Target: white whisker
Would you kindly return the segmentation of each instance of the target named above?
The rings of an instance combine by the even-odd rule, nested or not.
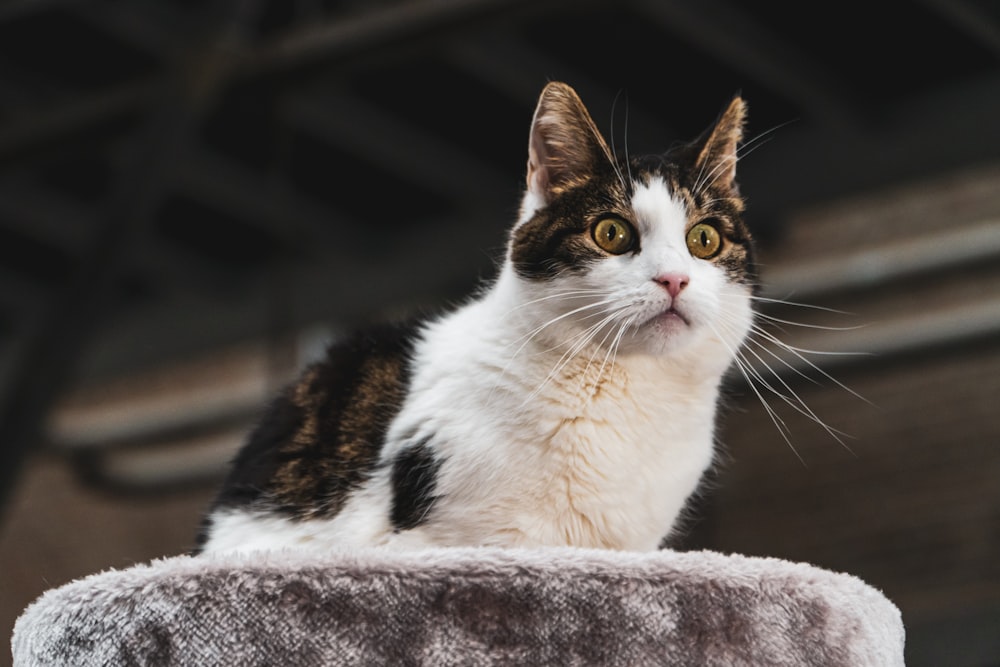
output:
[[[805,359],[802,355],[808,354],[822,356],[874,356],[869,352],[848,350],[844,351],[828,350],[816,350],[794,346],[782,341],[769,332],[758,327],[754,327],[754,332],[770,340],[784,349],[789,351],[798,353],[797,356],[805,361]]]
[[[764,297],[756,295],[750,295],[751,300],[775,304],[799,307],[809,309],[822,311],[842,315],[851,315],[852,313],[826,307],[774,298]]]
[[[870,401],[845,385],[827,372],[823,370],[802,354],[800,349],[794,347],[787,344],[766,331],[759,330],[754,332],[780,348],[790,352],[807,366],[849,393],[868,404],[873,405]],[[844,353],[847,354],[866,354],[864,353]]]
[[[515,341],[525,340],[525,344],[546,328],[559,321],[571,316],[589,309],[607,305],[614,303],[616,299],[612,298],[608,298],[603,300],[589,303],[585,305],[563,313],[550,319]]]
[[[624,130],[625,165],[628,173],[629,184],[634,183],[631,169],[631,164],[628,147],[629,110],[628,101],[626,97],[625,125]],[[629,191],[627,187],[625,191]]]
[[[793,120],[778,124],[758,134],[752,138],[746,141],[738,148],[737,152],[740,159],[762,147],[774,138],[771,135],[795,121]]]
[[[843,326],[831,326],[812,324],[793,321],[775,317],[764,313],[757,312],[756,315],[768,321],[797,327],[831,331],[848,331],[860,329],[865,327],[865,325]]]
[[[507,315],[513,314],[517,310],[542,302],[555,299],[564,299],[569,300],[573,298],[579,298],[591,296],[603,296],[604,292],[597,290],[567,290],[562,292],[551,294],[527,301],[519,304],[507,311]]]
[[[750,373],[756,374],[738,351],[734,349],[726,342],[724,337],[709,322],[709,326],[723,345],[728,349],[734,361],[735,366],[756,396],[783,439],[802,464],[806,466],[805,461],[792,443],[790,437],[790,430],[785,422],[767,401],[751,379]]]
[[[840,436],[849,437],[846,433],[833,428],[820,419],[815,413],[781,376],[770,367],[764,359],[751,348],[746,348],[746,351],[753,355],[789,393],[792,398],[776,390],[767,382],[761,380],[764,385],[793,409],[811,420],[822,428],[847,450],[853,454],[852,450],[844,443]]]
[[[525,399],[524,404],[528,403],[536,397],[546,385],[561,373],[564,368],[577,356],[579,352],[592,342],[603,327],[618,316],[618,312],[613,312],[594,325],[588,328],[570,340],[578,339],[560,358],[542,381]]]
[[[506,376],[511,365],[517,357],[532,340],[548,327],[566,318],[590,309],[598,309],[613,303],[617,300],[609,297],[605,299],[589,303],[566,312],[552,318],[511,342],[511,345],[521,343],[518,347],[510,356],[498,376],[496,381],[493,385],[487,398],[487,403],[491,402],[494,394],[498,388],[501,380]],[[599,309],[597,312],[582,316],[582,319],[604,315],[609,311]],[[544,297],[535,300],[536,302],[544,300],[550,297]],[[591,292],[588,290],[579,290],[579,292]]]
[[[625,191],[628,192],[628,186],[621,171],[615,144],[614,122],[618,99],[620,98],[622,91],[620,88],[612,103],[611,118],[611,131],[610,135],[612,156],[613,160],[613,167],[620,183]],[[627,159],[627,109],[626,112],[626,133],[625,137],[626,145],[626,161]],[[631,173],[629,177],[631,180]]]
[[[695,193],[712,185],[720,178],[737,162],[737,158],[730,157],[719,161],[705,177],[701,182],[696,184],[694,188]]]
[[[611,344],[606,352],[597,376],[595,384],[599,384],[603,377],[610,358],[610,362],[613,367],[617,356],[617,352],[625,332],[635,321],[635,315],[623,321],[618,328],[615,336]]]
[[[784,366],[804,379],[814,384],[820,384],[818,380],[810,376],[802,370],[798,368],[787,360],[779,355],[770,348],[754,338],[753,336],[749,336],[746,343],[755,345],[760,349],[766,352],[775,359],[783,364]]]

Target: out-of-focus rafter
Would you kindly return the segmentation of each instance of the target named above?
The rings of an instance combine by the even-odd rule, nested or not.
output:
[[[24,337],[24,345],[8,375],[0,406],[0,475],[0,508],[5,505],[27,452],[41,440],[43,422],[56,398],[72,378],[91,335],[105,322],[113,306],[114,292],[112,288],[129,250],[146,234],[162,196],[165,182],[204,111],[198,98],[177,97],[151,111],[132,138],[118,171],[113,190],[96,232],[76,274],[50,302]]]
[[[416,181],[430,191],[466,199],[465,210],[473,211],[492,204],[507,205],[508,201],[496,201],[498,185],[510,179],[509,175],[497,173],[465,152],[398,119],[352,95],[339,92],[335,95],[313,92],[307,95],[292,95],[282,106],[282,115],[292,123],[325,140],[381,162],[401,176]],[[358,133],[359,127],[365,127],[365,133]]]
[[[967,0],[918,0],[953,24],[962,31],[988,48],[1000,59],[1000,24]]]
[[[645,16],[659,24],[666,32],[681,35],[697,44],[751,79],[771,88],[797,103],[810,114],[835,128],[848,130],[859,125],[861,114],[856,102],[848,99],[845,86],[838,82],[834,74],[812,64],[804,54],[793,52],[784,45],[779,37],[760,25],[735,3],[706,0],[694,3],[677,0],[632,0],[632,4]]]

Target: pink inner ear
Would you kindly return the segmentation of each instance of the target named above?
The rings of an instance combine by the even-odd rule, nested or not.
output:
[[[529,156],[527,170],[527,187],[533,192],[545,198],[549,187],[549,174],[544,162],[545,158],[545,150],[544,141],[539,137],[540,132],[535,131],[532,134],[529,144]]]
[[[561,117],[555,112],[550,112],[544,116],[536,119],[533,125],[529,146],[527,186],[547,203],[557,192],[575,183],[581,183],[589,178],[593,170],[600,139],[590,132],[587,121],[572,117]]]

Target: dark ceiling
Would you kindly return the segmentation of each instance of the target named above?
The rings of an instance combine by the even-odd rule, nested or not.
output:
[[[631,152],[655,152],[701,131],[737,91],[749,101],[751,146],[740,166],[751,222],[766,243],[803,207],[1000,159],[1000,5],[992,0],[850,0],[820,4],[779,0],[638,0],[611,2],[484,0],[365,2],[358,0],[266,0],[220,3],[185,0],[13,1],[0,8],[0,415],[6,472],[37,439],[40,422],[60,391],[78,380],[119,372],[234,340],[321,321],[349,324],[400,307],[458,297],[491,269],[519,200],[529,122],[537,94],[550,78],[575,85],[600,126]]]

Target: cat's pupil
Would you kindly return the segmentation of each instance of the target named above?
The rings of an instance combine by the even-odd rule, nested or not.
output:
[[[615,240],[619,236],[618,225],[612,224],[607,227],[607,237],[609,241]]]
[[[703,247],[707,247],[708,245],[708,238],[706,232],[703,230],[701,231],[700,240]]]

